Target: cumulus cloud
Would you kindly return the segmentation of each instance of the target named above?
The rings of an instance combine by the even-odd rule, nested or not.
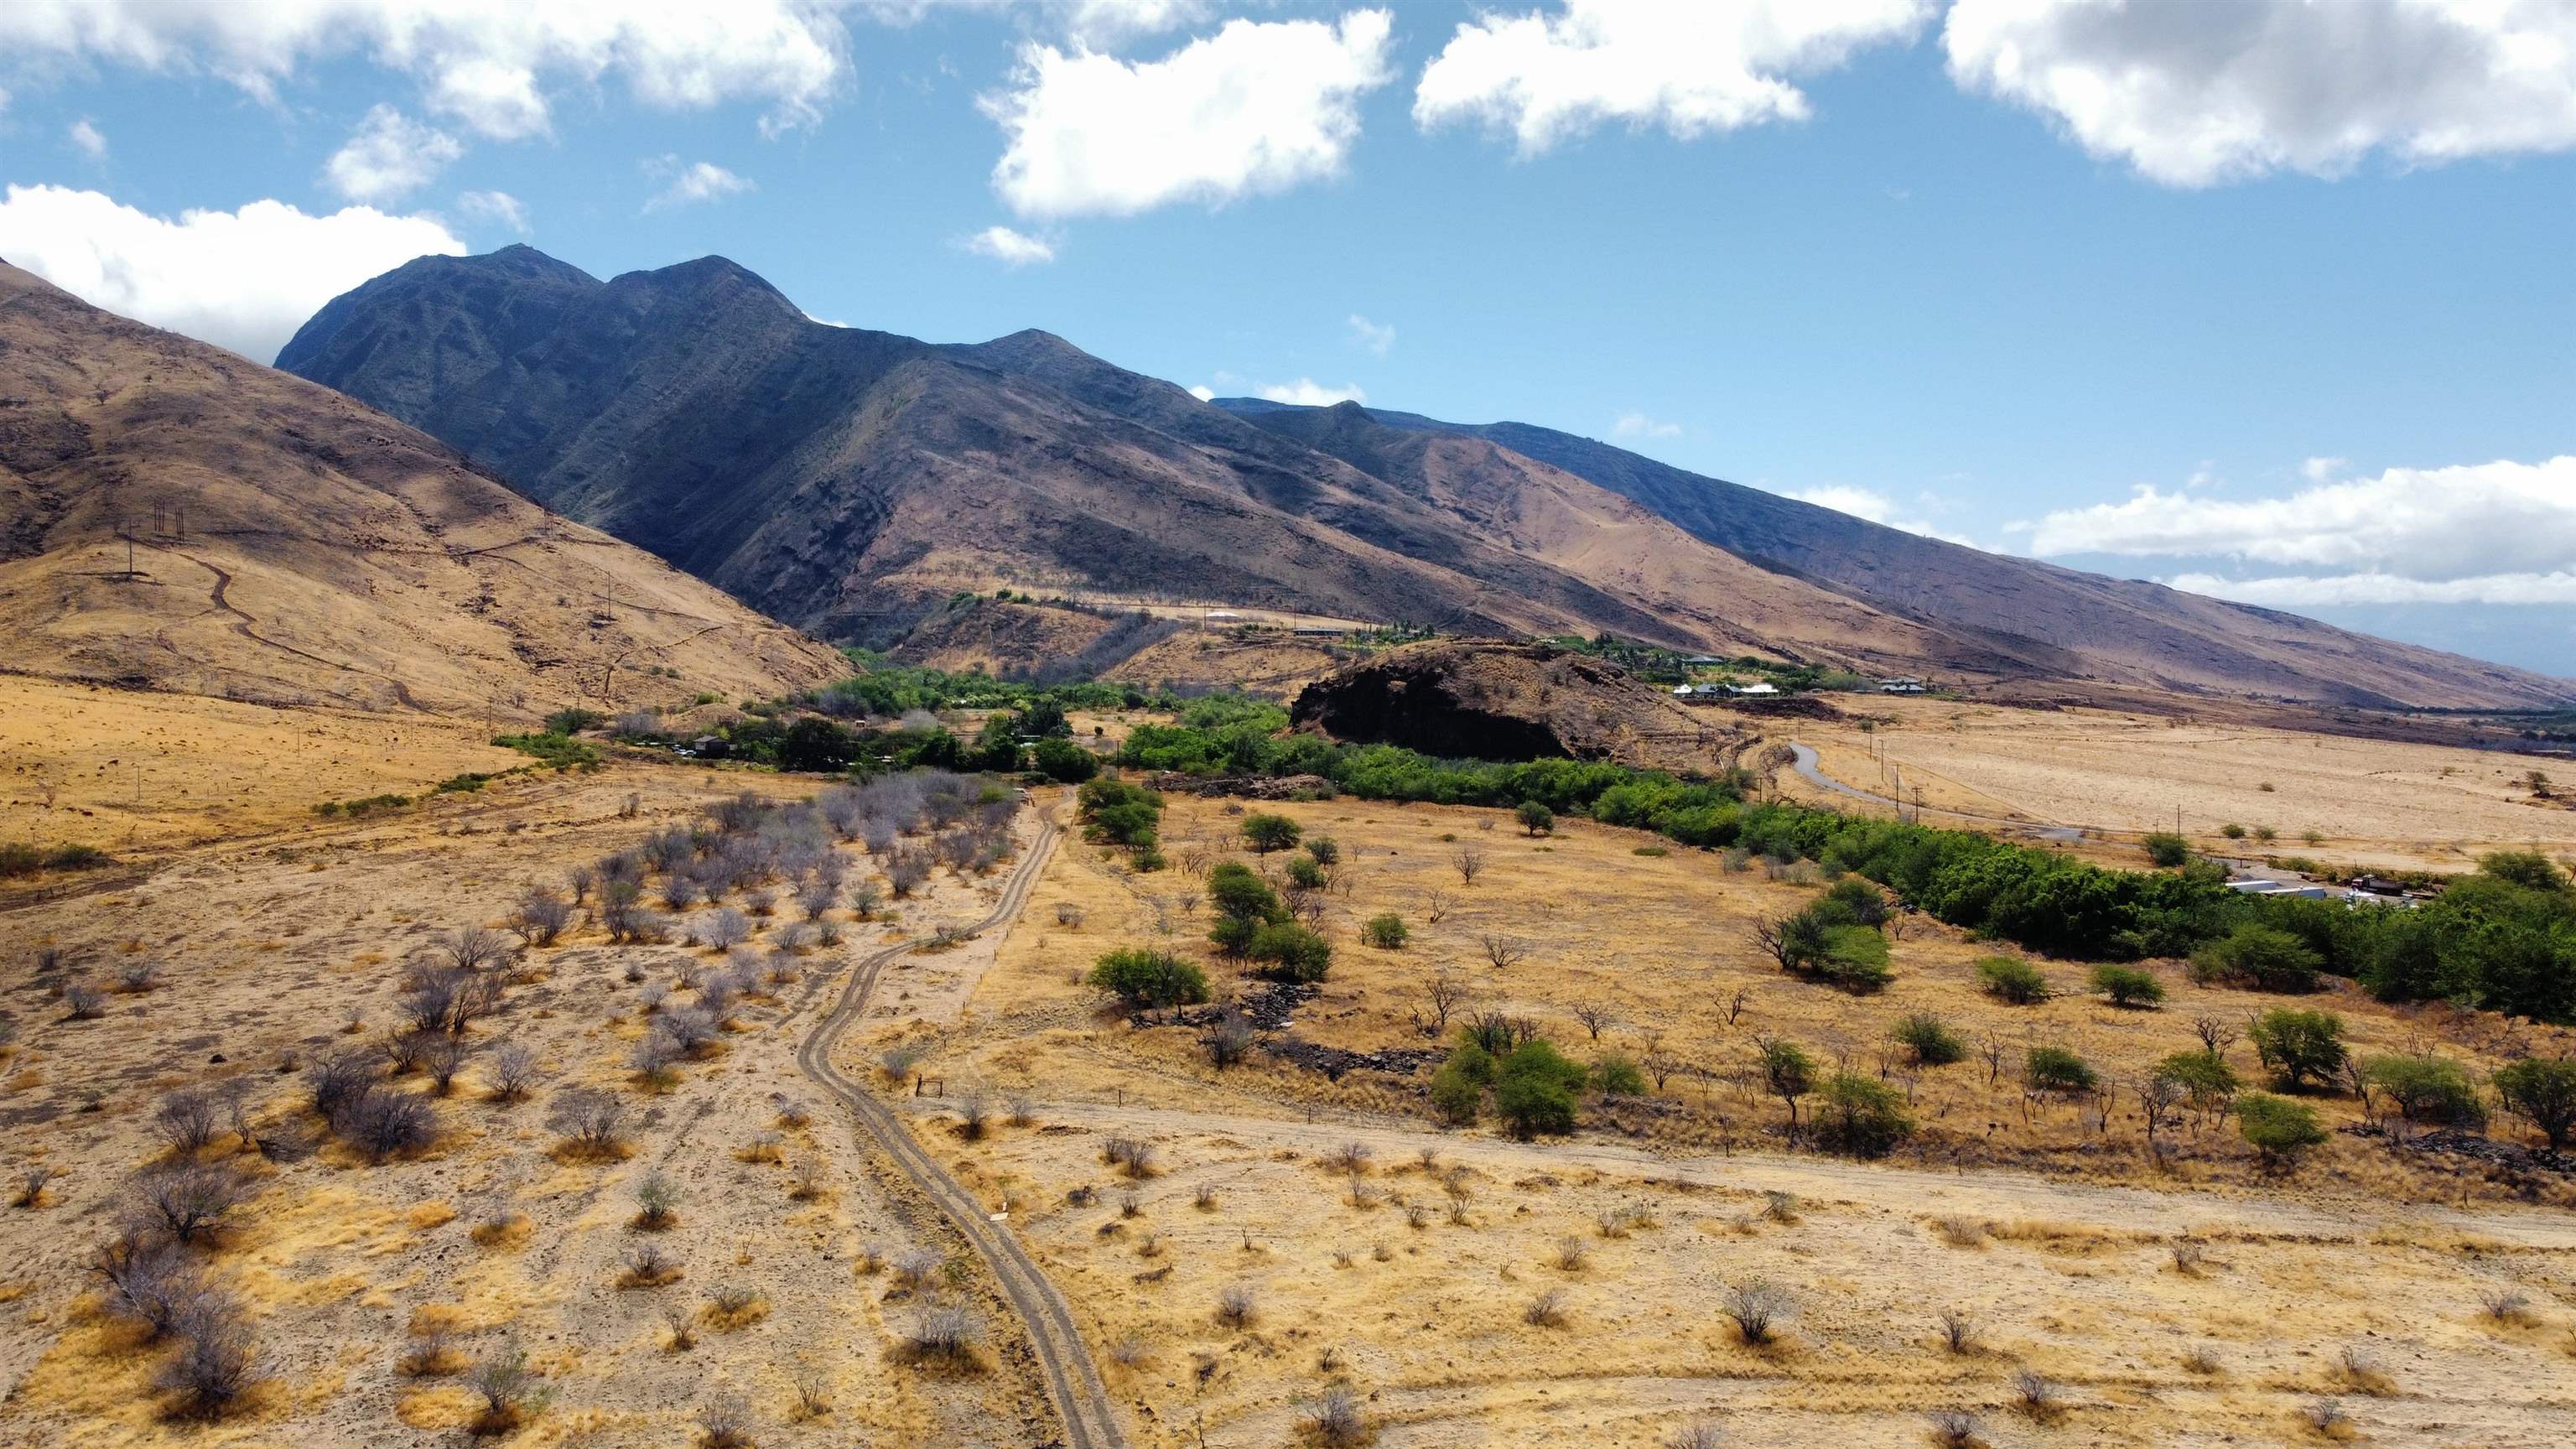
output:
[[[1204,384],[1192,385],[1188,390],[1194,397],[1203,402],[1210,402],[1218,395],[1213,388]]]
[[[1397,333],[1393,325],[1376,323],[1361,314],[1353,313],[1347,319],[1353,341],[1375,355],[1384,356],[1391,351],[1396,341]]]
[[[767,103],[770,128],[814,119],[845,73],[846,36],[832,6],[805,0],[497,0],[299,0],[292,4],[215,0],[22,0],[0,7],[0,50],[15,57],[211,74],[265,101],[310,65],[355,54],[417,78],[427,106],[487,136],[506,139],[540,133],[548,127],[550,86],[591,87],[614,75],[647,105],[696,109],[739,99]]]
[[[860,0],[866,10],[879,20],[898,24],[915,22],[936,10],[995,12],[1039,10],[1048,23],[1072,42],[1089,49],[1111,49],[1135,40],[1196,24],[1214,12],[1211,0],[1035,0],[917,0]]]
[[[2037,554],[2101,553],[2184,558],[2231,558],[2306,573],[2378,575],[2439,582],[2513,574],[2560,573],[2576,555],[2576,456],[2561,456],[2535,463],[2507,461],[2426,469],[2394,468],[2375,476],[2308,485],[2286,496],[2238,500],[2204,493],[2170,493],[2146,486],[2124,501],[2049,513],[2034,526],[2030,547]]]
[[[643,162],[647,176],[663,183],[662,189],[646,201],[643,209],[648,212],[686,205],[710,202],[755,189],[755,183],[721,166],[705,161],[683,163],[678,156],[668,154]]]
[[[1319,384],[1307,377],[1301,377],[1290,383],[1259,385],[1256,390],[1257,396],[1273,402],[1306,406],[1329,406],[1347,401],[1365,404],[1365,391],[1356,383],[1349,383],[1337,388]]]
[[[1423,129],[1467,121],[1514,137],[1525,156],[1610,122],[1663,129],[1684,139],[1775,121],[1801,121],[1811,112],[1808,100],[1790,78],[1836,69],[1863,46],[1912,39],[1932,13],[1932,0],[1723,0],[1676,4],[1647,0],[1565,0],[1551,13],[1487,14],[1462,24],[1418,79],[1412,115]]]
[[[1950,71],[1957,83],[2047,114],[2085,149],[2168,185],[2200,187],[2288,169],[2328,177],[2345,172],[2376,150],[2411,164],[2576,147],[2576,9],[2558,0],[2246,0],[2223,4],[2172,4],[2133,0],[1956,0],[1942,32]]]
[[[1360,10],[1331,23],[1313,20],[1261,23],[1238,19],[1160,60],[1130,62],[1079,47],[1026,46],[1006,92],[984,98],[983,109],[1005,132],[1006,148],[993,173],[993,185],[1011,209],[1025,216],[1129,215],[1183,200],[1217,204],[1338,174],[1359,132],[1358,99],[1389,80],[1390,15],[1385,10]]]
[[[991,258],[1013,268],[1055,260],[1055,249],[1051,242],[1002,225],[995,225],[962,239],[958,244],[965,250]]]
[[[333,296],[425,253],[464,254],[467,246],[434,219],[353,207],[317,217],[275,200],[255,201],[231,212],[192,209],[171,220],[128,207],[97,191],[11,185],[0,203],[0,256],[105,309],[268,361],[303,322]]]
[[[82,118],[72,123],[67,132],[67,137],[72,144],[92,160],[104,160],[109,149],[107,140],[89,119]]]
[[[518,235],[527,235],[530,229],[525,208],[521,201],[509,193],[493,190],[478,190],[461,193],[457,198],[457,207],[467,216],[496,222]]]
[[[1977,547],[1974,541],[1964,536],[1944,531],[1922,518],[1905,516],[1904,507],[1884,493],[1851,485],[1829,484],[1794,490],[1781,490],[1783,495],[1891,528],[1968,547]]]
[[[393,106],[379,103],[371,108],[347,141],[324,165],[325,182],[347,200],[372,203],[396,200],[424,186],[464,154],[461,143],[433,127],[410,120]]]
[[[1614,435],[1631,438],[1671,438],[1680,436],[1684,429],[1679,424],[1657,420],[1642,412],[1631,411],[1621,414],[1614,423]]]

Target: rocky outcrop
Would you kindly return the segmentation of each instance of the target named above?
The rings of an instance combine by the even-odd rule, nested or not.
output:
[[[1551,644],[1430,643],[1396,650],[1334,674],[1304,689],[1292,708],[1293,723],[1349,742],[1394,744],[1431,754],[1501,760],[1630,758],[1643,740],[1672,732],[1679,725],[1667,703],[1614,664]]]

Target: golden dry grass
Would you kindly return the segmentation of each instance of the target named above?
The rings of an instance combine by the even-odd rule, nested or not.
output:
[[[2010,1381],[2025,1366],[2065,1386],[2051,1433],[2111,1445],[2273,1440],[2318,1396],[2337,1395],[2369,1435],[2400,1442],[2541,1444],[2576,1430],[2576,1414],[2530,1387],[2563,1370],[2576,1237],[2563,1210],[2512,1206],[2501,1188],[2343,1136],[2291,1179],[2267,1177],[2227,1130],[2181,1131],[2170,1166],[2149,1161],[2125,1096],[2105,1131],[2085,1108],[1986,1087],[1982,1062],[1918,1071],[1885,1060],[1926,1128],[1924,1145],[1881,1165],[1783,1151],[1779,1107],[1740,1079],[1756,1035],[1778,1033],[1876,1074],[1895,1017],[1934,1010],[1974,1040],[2070,1045],[2119,1082],[2194,1041],[2195,1013],[2237,1020],[2274,999],[2193,986],[2168,964],[2166,1009],[2130,1014],[2080,995],[2013,1009],[1976,992],[1970,963],[1991,949],[1924,922],[1902,928],[1894,987],[1862,999],[1785,979],[1755,956],[1746,928],[1814,890],[1721,871],[1717,858],[1582,822],[1534,841],[1488,812],[1339,801],[1279,807],[1342,845],[1352,886],[1326,908],[1335,973],[1295,1018],[1299,1038],[1360,1052],[1421,1045],[1419,981],[1443,968],[1469,981],[1474,1005],[1530,1017],[1578,1055],[1661,1046],[1683,1062],[1657,1103],[1603,1114],[1576,1140],[1528,1145],[1432,1127],[1413,1081],[1359,1070],[1340,1081],[1265,1060],[1217,1074],[1184,1028],[1134,1028],[1103,1012],[1075,978],[1100,950],[1150,939],[1196,954],[1208,919],[1189,868],[1232,852],[1226,805],[1173,796],[1164,834],[1174,870],[1138,877],[1095,848],[1069,843],[971,997],[953,1012],[887,1021],[879,1031],[925,1044],[948,1095],[1029,1096],[1033,1123],[963,1142],[948,1104],[918,1101],[919,1136],[995,1211],[1008,1213],[1074,1301],[1117,1392],[1145,1404],[1140,1441],[1240,1445],[1284,1443],[1297,1429],[1296,1403],[1339,1377],[1359,1385],[1387,1444],[1653,1443],[1699,1412],[1724,1415],[1741,1443],[1912,1442],[1933,1407],[1974,1407],[1999,1443],[2029,1432]],[[2430,1043],[2483,1066],[2501,1060],[2497,1023],[2428,1009],[2393,1010],[2344,993],[2331,999],[2363,1051]],[[1729,1285],[1758,1276],[1789,1286],[1799,1306],[1780,1345],[1748,1348],[1715,1311]],[[2478,1289],[2534,1284],[2553,1330],[2516,1338],[2478,1320]],[[1417,937],[1400,953],[1355,945],[1356,923],[1385,908],[1406,916]],[[1140,1183],[1101,1159],[1113,1134],[1150,1143],[1157,1170]],[[1939,1345],[1939,1310],[1973,1317],[1981,1351],[1959,1358]],[[2341,1359],[2352,1344],[2396,1389],[2374,1397]],[[1475,886],[1461,885],[1448,855],[1466,844],[1490,857]],[[1221,1296],[1241,1283],[1256,1305],[1241,1327],[1219,1322]],[[1593,1003],[1616,1017],[1595,1049],[1575,1009]],[[1352,1141],[1370,1149],[1358,1178],[1324,1163]],[[1561,1327],[1524,1321],[1549,1290],[1562,1290]],[[1453,1223],[1445,1174],[1462,1169],[1466,1223]],[[1524,960],[1495,968],[1485,937],[1525,946]],[[2079,967],[2047,964],[2062,988],[2081,985]],[[2357,1120],[2351,1104],[2320,1100],[2332,1122]],[[1566,1240],[1581,1244],[1580,1269],[1559,1267]]]
[[[2576,809],[2532,797],[2523,776],[2550,761],[2503,753],[2315,734],[2252,725],[2085,709],[2039,711],[1931,700],[1883,699],[1856,706],[1879,722],[1865,733],[1856,719],[1778,725],[1765,733],[1818,746],[1826,775],[1880,794],[1902,774],[1905,799],[1943,809],[2114,832],[2114,838],[2089,851],[2135,865],[2138,833],[2174,829],[2176,808],[2195,847],[2216,853],[2302,855],[2361,867],[2463,870],[2486,850],[2508,847],[2576,855]],[[1822,795],[1784,770],[1780,782],[1792,793],[1850,807],[1848,798]],[[2219,832],[2230,822],[2246,829],[2248,838],[2233,841]],[[2277,832],[2268,845],[2251,837],[2258,826]]]

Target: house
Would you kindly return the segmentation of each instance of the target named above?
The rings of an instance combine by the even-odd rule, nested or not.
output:
[[[1725,686],[1728,693],[1738,696],[1773,696],[1781,692],[1776,685],[1766,682],[1758,682],[1747,685],[1733,685]]]
[[[1728,663],[1724,658],[1708,655],[1694,655],[1680,658],[1677,662],[1680,666],[1705,668],[1718,666]]]
[[[2286,897],[2309,899],[2327,899],[2329,894],[2326,886],[2304,881],[2288,881],[2254,878],[2227,881],[2227,888],[2238,893],[2251,896]]]
[[[1878,681],[1880,692],[1890,694],[1920,694],[1926,692],[1926,683],[1921,677],[1907,675],[1884,678]]]

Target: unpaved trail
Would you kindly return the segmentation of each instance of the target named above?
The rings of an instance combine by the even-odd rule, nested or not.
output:
[[[1123,1449],[1127,1441],[1096,1366],[1064,1300],[1007,1228],[992,1221],[973,1197],[915,1142],[902,1121],[870,1092],[842,1075],[830,1058],[841,1032],[863,1014],[883,967],[916,948],[909,941],[871,953],[858,963],[837,1004],[801,1045],[797,1060],[808,1076],[849,1109],[900,1170],[932,1202],[983,1259],[1025,1327],[1065,1430],[1066,1449]],[[992,912],[970,929],[979,933],[1006,925],[1017,917],[1054,846],[1059,831],[1051,818],[1041,814],[1039,832]]]
[[[2016,1216],[2140,1233],[2175,1234],[2191,1230],[2309,1238],[2361,1237],[2390,1224],[2426,1225],[2493,1240],[2527,1251],[2576,1252],[2576,1217],[2546,1210],[2492,1209],[2473,1213],[2433,1207],[2329,1200],[2302,1203],[2199,1192],[2104,1186],[1984,1169],[1956,1174],[1831,1158],[1748,1152],[1731,1155],[1665,1154],[1622,1144],[1578,1139],[1552,1144],[1526,1144],[1353,1115],[1298,1119],[1069,1101],[1036,1104],[1034,1110],[1049,1121],[1127,1132],[1214,1134],[1324,1153],[1354,1140],[1378,1150],[1380,1160],[1404,1160],[1423,1147],[1436,1147],[1446,1156],[1519,1172],[1590,1170],[1702,1187],[1752,1192],[1780,1191],[1925,1215]],[[923,1097],[918,1110],[953,1109],[955,1104]]]

